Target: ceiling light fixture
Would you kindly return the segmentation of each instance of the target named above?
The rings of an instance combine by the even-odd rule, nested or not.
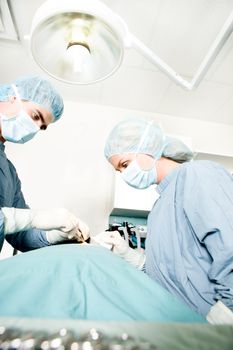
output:
[[[177,84],[188,90],[192,90],[197,87],[207,72],[216,57],[233,30],[233,11],[229,16],[203,60],[193,78],[190,82],[186,80],[173,69],[163,60],[133,35],[129,30],[125,22],[115,13],[108,7],[99,0],[46,0],[37,11],[33,19],[30,38],[31,50],[33,57],[39,66],[50,75],[57,79],[67,83],[78,84],[88,84],[97,82],[107,78],[115,72],[121,65],[125,48],[134,48],[139,52],[148,60],[155,65]]]

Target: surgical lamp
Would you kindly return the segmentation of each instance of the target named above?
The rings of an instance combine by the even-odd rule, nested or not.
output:
[[[43,70],[53,77],[64,82],[74,84],[88,84],[98,82],[110,76],[118,69],[122,62],[125,48],[134,48],[139,52],[148,60],[155,65],[177,84],[188,90],[191,90],[199,85],[204,76],[233,30],[233,11],[229,16],[203,60],[193,78],[190,82],[186,80],[175,71],[164,61],[147,47],[130,32],[126,24],[121,18],[102,2],[98,0],[47,0],[39,7],[33,19],[30,38],[31,51],[34,59]]]

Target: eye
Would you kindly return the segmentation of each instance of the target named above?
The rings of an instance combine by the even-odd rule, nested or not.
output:
[[[126,161],[122,163],[121,166],[124,170],[125,169],[128,167],[129,163],[129,161]]]
[[[40,120],[40,116],[35,112],[33,112],[32,115],[32,119],[35,121],[39,121]]]

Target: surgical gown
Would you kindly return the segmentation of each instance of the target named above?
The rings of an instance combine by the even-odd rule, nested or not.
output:
[[[12,163],[8,160],[4,151],[5,147],[3,143],[0,142],[0,207],[28,208],[21,190],[21,184],[19,179],[15,168]],[[34,229],[24,231],[17,233],[11,234],[7,234],[5,237],[8,242],[15,248],[23,252],[42,247],[49,245],[48,241],[46,239],[45,233],[46,232]],[[0,251],[4,241],[4,217],[2,212],[0,210]]]
[[[193,309],[203,315],[207,314],[211,306],[220,300],[233,311],[233,176],[220,165],[210,161],[193,161],[181,165],[173,171],[156,187],[160,196],[154,205],[148,218],[148,229],[146,245],[146,270],[147,274],[171,292],[176,295]]]

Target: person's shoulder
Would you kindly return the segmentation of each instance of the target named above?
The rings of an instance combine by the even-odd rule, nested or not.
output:
[[[220,164],[216,162],[208,160],[193,160],[193,161],[185,163],[182,170],[184,176],[188,179],[208,179],[218,177],[227,176],[227,177],[231,176],[231,175],[227,169],[225,168]]]
[[[207,160],[192,160],[194,161],[187,162],[182,165],[184,165],[183,170],[184,171],[192,172],[201,171],[203,172],[211,170],[224,169],[224,167],[218,163],[213,161]]]

